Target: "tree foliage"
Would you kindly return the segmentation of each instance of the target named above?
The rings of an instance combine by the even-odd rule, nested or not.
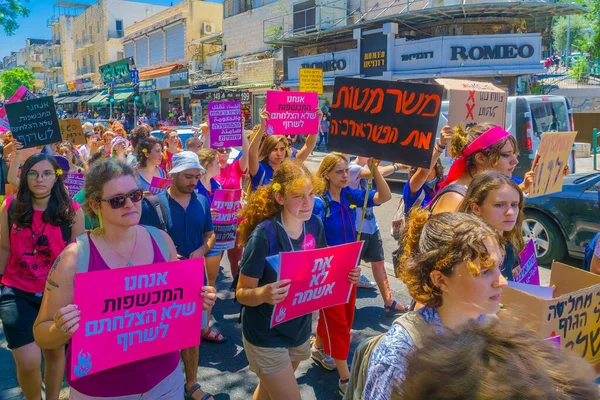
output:
[[[572,15],[570,24],[571,32],[571,51],[583,51],[584,44],[587,40],[585,30],[589,28],[589,22],[586,17],[579,15]],[[553,49],[562,53],[566,52],[567,43],[568,21],[567,17],[557,17],[552,30],[552,34],[554,41]]]
[[[19,27],[19,23],[17,22],[17,18],[22,17],[28,17],[30,14],[30,10],[23,4],[29,2],[29,0],[20,1],[18,0],[0,0],[0,25],[4,30],[7,36],[12,36]]]
[[[24,86],[30,90],[32,90],[34,85],[34,75],[33,73],[22,68],[15,68],[10,70],[5,71],[0,74],[0,93],[5,99],[9,99],[17,90],[20,86]]]
[[[590,46],[589,51],[591,55],[595,58],[600,59],[600,0],[589,0],[589,12],[586,16],[590,23],[592,30],[592,36],[590,42]]]

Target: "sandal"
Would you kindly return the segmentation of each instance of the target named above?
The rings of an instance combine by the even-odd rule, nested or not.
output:
[[[213,331],[210,327],[208,328],[207,328],[206,332],[201,334],[201,338],[202,340],[211,342],[219,344],[224,343],[226,340],[223,335],[219,332]],[[215,335],[210,335],[213,334]]]
[[[397,309],[396,307],[398,304],[396,300],[393,300],[393,301],[390,306],[384,305],[385,313],[386,311],[386,316],[392,316],[398,314],[403,314],[409,311],[411,306],[407,305],[403,305],[401,306],[405,309],[401,310]]]
[[[186,400],[194,400],[193,398],[193,394],[197,391],[201,389],[201,388],[200,384],[196,383],[189,391],[184,390],[184,395]],[[201,400],[207,400],[213,396],[212,394],[207,392],[204,396],[202,396]]]

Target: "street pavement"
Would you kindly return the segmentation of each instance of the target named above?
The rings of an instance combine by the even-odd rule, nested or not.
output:
[[[213,328],[221,332],[228,340],[222,344],[202,342],[198,378],[204,390],[213,393],[216,400],[235,399],[250,399],[257,382],[256,376],[248,370],[248,365],[241,339],[241,326],[238,322],[239,312],[239,304],[233,302],[233,292],[229,290],[232,280],[228,262],[225,256],[217,283],[218,299],[213,311],[214,324]],[[352,335],[351,358],[356,346],[365,338],[388,330],[394,320],[385,316],[382,299],[378,291],[359,289]],[[296,375],[303,399],[338,399],[338,376],[337,371],[328,371],[309,360],[301,363]],[[383,240],[390,285],[395,298],[399,303],[406,304],[411,301],[404,284],[394,277],[391,267],[391,254],[396,248],[396,243],[390,235],[391,219],[397,207],[402,191],[402,184],[395,183],[391,185],[393,196],[391,201],[375,209]],[[14,400],[23,398],[16,380],[13,358],[6,345],[0,322],[0,400]],[[311,170],[315,171],[324,154],[316,151],[306,163]],[[549,268],[540,268],[542,284],[548,285],[549,280]],[[373,276],[369,265],[361,265],[364,274],[373,280]],[[68,387],[64,389],[61,399],[68,398]],[[316,331],[316,319],[313,318],[313,332]],[[566,260],[569,265],[579,265]]]

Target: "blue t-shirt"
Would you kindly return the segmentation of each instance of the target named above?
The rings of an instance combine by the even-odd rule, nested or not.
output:
[[[273,169],[267,161],[259,162],[259,167],[256,175],[252,176],[251,175],[252,189],[254,192],[258,187],[269,184],[273,177],[274,171]]]
[[[359,189],[366,190],[368,181],[368,179],[358,177],[363,169],[369,167],[364,167],[352,162],[349,166],[349,187],[353,189]],[[362,228],[362,232],[366,234],[375,234],[379,229],[374,212],[373,207],[367,207]],[[362,204],[358,204],[356,211],[356,226],[359,227],[362,216]],[[374,180],[372,186],[374,189]]]
[[[210,183],[211,188],[209,192],[202,183],[203,182],[199,181],[195,189],[196,193],[202,195],[208,199],[211,206],[214,198],[215,190],[222,189],[222,186],[213,178],[211,178]]]
[[[356,219],[356,214],[357,206],[363,204],[366,196],[366,190],[354,189],[346,187],[341,190],[340,197],[341,203],[336,201],[332,200],[328,190],[323,196],[316,197],[313,210],[313,214],[319,217],[323,222],[325,229],[325,235],[328,246],[338,245],[356,241],[357,234]],[[369,191],[367,207],[372,207],[376,205],[373,200],[376,190]]]
[[[424,194],[423,200],[420,206],[425,208],[429,203],[435,196],[435,191],[428,187],[424,184],[414,195],[411,194],[410,185],[410,178],[404,186],[403,191],[403,197],[405,208],[405,215],[407,215],[419,197]]]

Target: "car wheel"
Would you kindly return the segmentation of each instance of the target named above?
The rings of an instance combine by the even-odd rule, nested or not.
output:
[[[534,241],[537,259],[540,265],[545,265],[550,264],[555,260],[559,260],[563,259],[567,251],[565,242],[559,227],[548,217],[540,213],[527,213],[522,225],[523,237],[526,244],[530,239]]]

